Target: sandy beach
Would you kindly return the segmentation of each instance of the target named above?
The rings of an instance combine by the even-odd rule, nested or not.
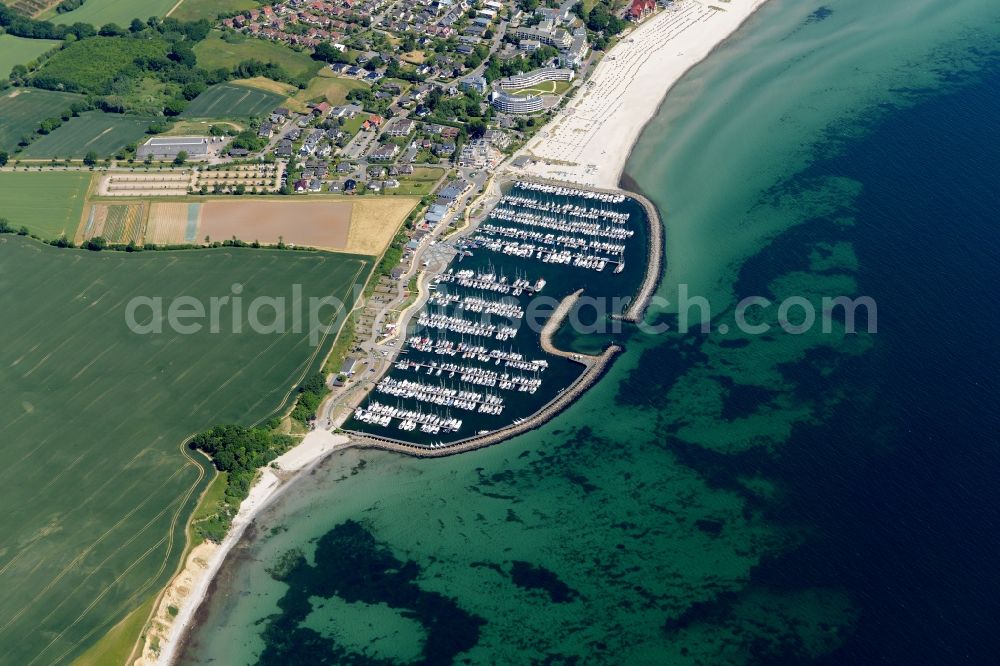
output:
[[[133,663],[137,666],[166,665],[172,663],[181,640],[206,594],[210,584],[229,552],[242,537],[245,530],[263,508],[273,502],[296,475],[311,468],[330,453],[350,445],[347,436],[333,434],[324,430],[314,430],[307,435],[300,444],[276,459],[272,465],[264,469],[243,502],[228,534],[221,544],[203,543],[191,551],[183,569],[171,582],[158,603],[142,655]],[[173,618],[168,609],[172,606],[178,610]]]
[[[689,69],[707,57],[717,45],[738,29],[766,0],[732,0],[710,4],[701,0],[680,0],[671,7],[646,20],[607,54],[572,101],[516,155],[530,158],[532,162],[520,169],[511,167],[513,173],[571,182],[591,187],[617,188],[632,148],[649,120],[654,116],[668,91]]]

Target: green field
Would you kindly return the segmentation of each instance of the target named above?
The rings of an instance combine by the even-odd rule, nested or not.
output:
[[[194,47],[198,65],[208,70],[220,68],[230,69],[242,62],[251,59],[279,65],[290,75],[306,79],[317,73],[322,64],[314,60],[306,53],[296,51],[280,43],[253,38],[246,38],[236,43],[231,43],[224,40],[220,32],[213,31],[209,36]]]
[[[261,3],[254,0],[185,0],[169,15],[173,18],[184,21],[193,21],[203,19],[214,19],[221,14],[242,11],[258,7]]]
[[[344,105],[347,101],[347,95],[351,90],[360,89],[365,89],[369,87],[367,83],[353,79],[335,76],[329,69],[323,69],[318,76],[311,79],[307,87],[301,90],[295,95],[295,99],[305,103],[325,101],[334,105]]]
[[[0,172],[0,217],[6,217],[15,228],[26,226],[32,233],[47,239],[55,239],[64,234],[72,239],[78,227],[82,216],[84,203],[91,177],[90,173],[81,171],[51,172]]]
[[[10,235],[0,237],[0,311],[4,312],[3,346],[0,350],[0,422],[3,426],[0,496],[4,509],[0,572],[0,664],[68,663],[162,587],[173,573],[185,546],[185,523],[210,476],[202,456],[189,457],[182,444],[192,434],[222,422],[252,423],[267,417],[285,403],[303,376],[317,369],[333,335],[317,348],[302,334],[232,333],[232,305],[222,309],[222,332],[138,334],[126,327],[126,304],[135,297],[163,298],[165,310],[176,297],[193,296],[209,307],[209,298],[231,295],[231,284],[243,284],[243,322],[249,321],[248,305],[257,296],[292,298],[294,284],[301,284],[303,299],[332,293],[346,299],[356,281],[365,279],[373,264],[370,258],[339,254],[221,249],[131,254],[58,249]]]
[[[108,23],[114,23],[126,28],[134,17],[144,21],[152,16],[163,16],[176,4],[176,0],[87,0],[82,6],[70,12],[53,15],[50,20],[58,24],[88,23],[98,27],[102,26]]]
[[[128,143],[141,141],[152,120],[146,118],[93,111],[83,113],[78,117],[72,118],[50,134],[40,137],[24,149],[17,157],[25,159],[82,158],[91,150],[95,151],[100,158],[110,157]]]
[[[392,195],[410,195],[423,196],[428,194],[433,190],[434,186],[441,178],[445,173],[445,169],[432,167],[416,167],[412,175],[398,177],[400,184],[399,188],[386,190],[383,194]]]
[[[10,73],[12,68],[16,65],[29,63],[61,43],[61,42],[53,40],[27,39],[7,34],[0,34],[0,77],[6,78]]]
[[[30,88],[18,88],[0,93],[0,150],[11,152],[16,149],[21,137],[33,134],[41,120],[56,115],[67,109],[72,102],[82,99],[80,96],[68,93],[54,92]]]
[[[286,98],[275,93],[230,83],[222,83],[210,87],[191,102],[181,115],[182,118],[213,118],[218,119],[255,117],[265,115],[283,103]]]

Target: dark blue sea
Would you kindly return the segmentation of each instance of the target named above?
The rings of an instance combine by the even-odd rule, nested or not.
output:
[[[1000,306],[1000,129],[1000,67],[995,60],[952,92],[928,97],[912,108],[888,112],[867,136],[846,146],[841,156],[814,165],[801,177],[846,176],[864,184],[856,203],[856,225],[844,234],[859,256],[858,286],[877,300],[879,329],[873,349],[826,377],[802,377],[800,391],[844,390],[845,396],[827,421],[817,426],[798,428],[782,454],[761,464],[786,487],[782,504],[769,512],[774,519],[812,525],[815,534],[801,547],[758,568],[752,579],[766,585],[846,586],[859,610],[857,628],[826,663],[1000,663],[1000,425]],[[766,258],[777,263],[795,241],[777,242]],[[744,273],[751,282],[756,261]]]

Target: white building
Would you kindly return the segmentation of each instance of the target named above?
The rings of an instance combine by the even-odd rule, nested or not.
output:
[[[516,96],[500,91],[495,91],[490,98],[490,102],[493,107],[502,113],[525,114],[538,112],[544,108],[544,102],[542,98],[536,95],[528,96]]]
[[[153,137],[137,148],[137,159],[144,159],[149,158],[163,160],[174,160],[180,152],[185,152],[190,160],[206,159],[209,151],[210,139],[205,137]]]

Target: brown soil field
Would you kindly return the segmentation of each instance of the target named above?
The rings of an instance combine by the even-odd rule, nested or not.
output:
[[[230,202],[210,201],[203,205],[199,235],[215,241],[227,240],[233,237],[248,242],[257,241],[267,245],[277,244],[279,239],[289,244],[327,249],[347,250],[352,218],[352,204],[348,202],[320,201],[248,201]]]

